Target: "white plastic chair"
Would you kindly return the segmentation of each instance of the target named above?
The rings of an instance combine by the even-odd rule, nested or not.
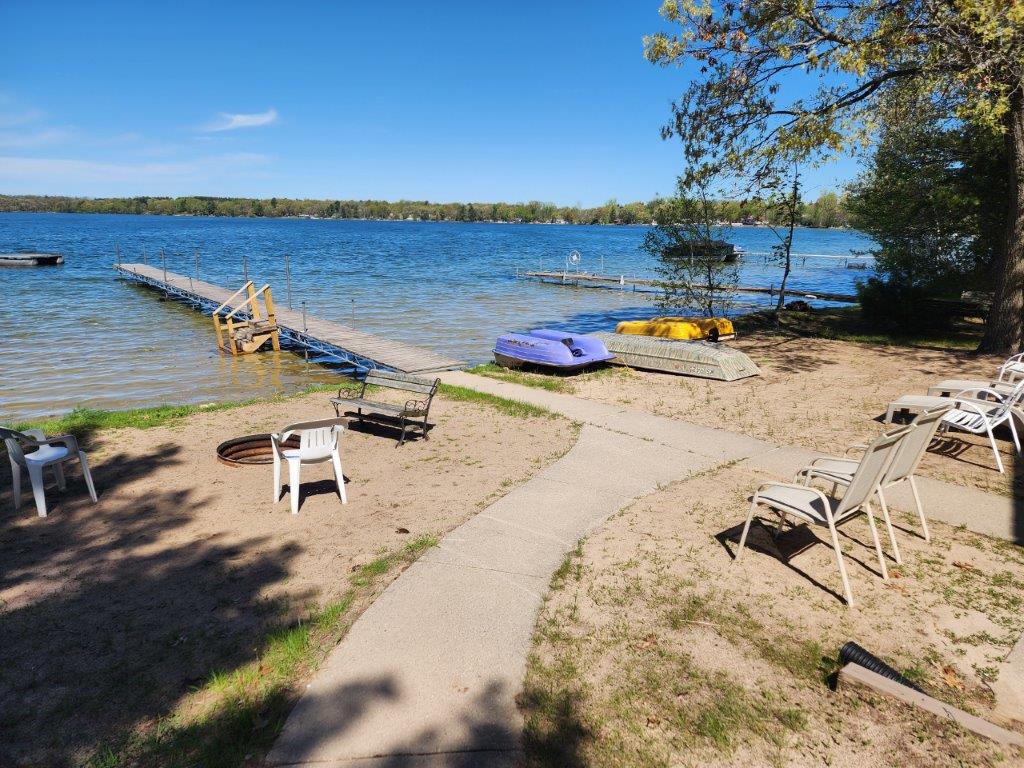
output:
[[[987,435],[994,454],[998,471],[1004,474],[1004,467],[994,435],[994,430],[1005,424],[1009,428],[1017,455],[1021,455],[1021,446],[1017,433],[1014,417],[1014,408],[1019,401],[1009,396],[1002,395],[994,390],[981,388],[970,392],[973,394],[980,393],[992,398],[994,403],[972,399],[964,399],[957,396],[952,397],[953,405],[943,417],[939,430],[945,432],[952,428],[978,435]]]
[[[930,534],[914,475],[944,416],[952,404],[948,402],[945,406],[927,411],[915,418],[896,449],[891,464],[879,483],[878,497],[896,563],[902,562],[890,517],[885,491],[904,482],[909,484],[921,523],[924,539],[930,542]],[[811,464],[798,471],[794,480],[809,485],[812,480],[819,479],[831,483],[834,496],[839,485],[849,486],[859,465],[859,461],[848,457],[851,452],[866,450],[867,445],[856,445],[847,449],[847,457],[820,457],[813,460]],[[905,426],[890,432],[905,431]]]
[[[290,425],[277,434],[271,434],[273,454],[274,489],[274,503],[278,503],[281,497],[281,460],[287,461],[289,473],[289,489],[292,514],[298,514],[300,495],[300,468],[302,464],[310,464],[332,461],[339,495],[343,504],[348,504],[340,455],[339,438],[346,427],[336,419]],[[295,449],[284,447],[285,440],[297,433],[300,437],[300,447]]]
[[[811,524],[828,527],[843,585],[847,606],[853,606],[853,599],[836,527],[864,511],[867,517],[883,579],[888,579],[888,574],[872,511],[870,501],[880,489],[880,483],[893,460],[900,442],[911,428],[904,427],[880,436],[866,448],[843,498],[837,501],[829,498],[819,489],[800,484],[782,483],[766,483],[760,486],[752,497],[749,513],[743,528],[734,563],[738,562],[743,552],[755,511],[761,504],[779,514],[779,531],[785,523],[789,514]]]
[[[22,432],[0,428],[0,437],[6,445],[11,466],[14,509],[18,511],[21,505],[21,468],[27,469],[39,517],[47,517],[43,471],[47,467],[52,467],[59,491],[67,488],[63,467],[64,463],[77,460],[80,464],[90,497],[95,504],[98,500],[85,453],[80,449],[75,436],[67,435],[47,438],[42,431],[33,429]]]

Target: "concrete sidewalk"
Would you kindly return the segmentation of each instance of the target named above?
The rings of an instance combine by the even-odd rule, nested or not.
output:
[[[446,536],[439,546],[416,561],[369,607],[330,656],[290,716],[268,760],[273,765],[362,766],[511,766],[519,754],[522,723],[515,701],[523,680],[535,619],[551,577],[569,550],[611,515],[662,485],[735,461],[785,477],[804,464],[812,454],[739,435],[613,406],[457,372],[442,375],[446,382],[538,405],[583,423],[579,441],[565,456]],[[997,536],[1003,528],[1012,532],[1011,500],[931,481],[921,486],[930,516]]]

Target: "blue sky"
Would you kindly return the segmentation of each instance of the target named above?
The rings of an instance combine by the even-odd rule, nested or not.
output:
[[[422,199],[437,201],[539,201],[588,205],[671,194],[682,164],[678,141],[662,141],[658,130],[670,117],[669,104],[686,86],[682,70],[652,67],[642,56],[642,36],[661,28],[657,0],[622,2],[520,2],[260,3],[0,2],[0,193],[68,194],[93,196],[194,194],[271,197]],[[857,171],[848,160],[808,173],[806,196],[838,186]]]

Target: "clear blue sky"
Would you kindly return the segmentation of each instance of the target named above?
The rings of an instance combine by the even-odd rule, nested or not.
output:
[[[422,199],[437,201],[539,201],[589,205],[671,194],[682,164],[678,141],[661,141],[658,128],[669,119],[669,102],[686,87],[683,71],[650,66],[642,56],[642,36],[662,27],[657,0],[621,2],[301,2],[0,2],[0,192],[99,196],[196,194],[271,197]],[[850,160],[815,171],[806,179],[807,197],[838,186],[856,171]]]

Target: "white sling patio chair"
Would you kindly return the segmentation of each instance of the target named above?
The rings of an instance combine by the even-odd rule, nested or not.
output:
[[[80,449],[75,436],[65,435],[47,438],[42,431],[33,429],[22,432],[0,428],[0,437],[6,445],[11,466],[14,509],[19,511],[21,503],[21,468],[25,469],[28,473],[39,517],[47,517],[43,471],[47,467],[52,467],[59,491],[67,488],[62,464],[78,460],[91,499],[94,503],[98,500],[85,452]]]
[[[883,578],[887,578],[888,574],[872,511],[871,500],[880,488],[880,483],[895,456],[896,448],[911,428],[905,427],[884,434],[875,439],[865,450],[842,499],[831,499],[818,489],[801,484],[787,483],[766,483],[760,486],[752,497],[750,509],[743,528],[734,563],[741,557],[755,512],[759,506],[768,507],[779,515],[779,531],[787,521],[787,517],[792,516],[808,523],[828,528],[842,581],[847,605],[852,607],[853,599],[837,532],[838,525],[854,517],[862,511],[866,514]]]
[[[946,412],[953,406],[951,402],[941,407],[927,411],[917,417],[909,426],[909,430],[898,445],[891,463],[879,483],[878,493],[879,503],[887,529],[895,561],[902,562],[890,517],[885,492],[905,482],[910,487],[921,523],[923,539],[930,542],[930,533],[914,475]],[[834,496],[838,485],[849,486],[859,465],[859,461],[848,457],[851,452],[865,450],[868,446],[858,445],[847,448],[847,457],[822,457],[814,459],[810,464],[797,472],[794,480],[809,485],[812,480],[818,479],[831,483]]]
[[[292,514],[298,514],[300,495],[300,465],[332,461],[339,496],[343,504],[347,504],[347,499],[340,455],[339,438],[345,427],[337,418],[319,421],[294,424],[286,427],[279,433],[271,435],[273,459],[274,503],[281,499],[281,460],[287,461],[289,474],[289,490]],[[285,440],[297,433],[300,437],[300,447],[293,449],[284,447]]]
[[[978,435],[987,435],[994,454],[997,468],[1000,473],[1004,473],[1004,467],[994,435],[994,430],[1003,425],[1008,426],[1017,455],[1021,455],[1021,447],[1016,428],[1013,411],[1020,401],[1011,397],[1002,397],[992,389],[985,392],[996,402],[980,401],[957,397],[951,398],[954,406],[944,414],[940,426],[940,431],[945,432],[952,428]],[[1020,383],[1024,388],[1024,379]]]

